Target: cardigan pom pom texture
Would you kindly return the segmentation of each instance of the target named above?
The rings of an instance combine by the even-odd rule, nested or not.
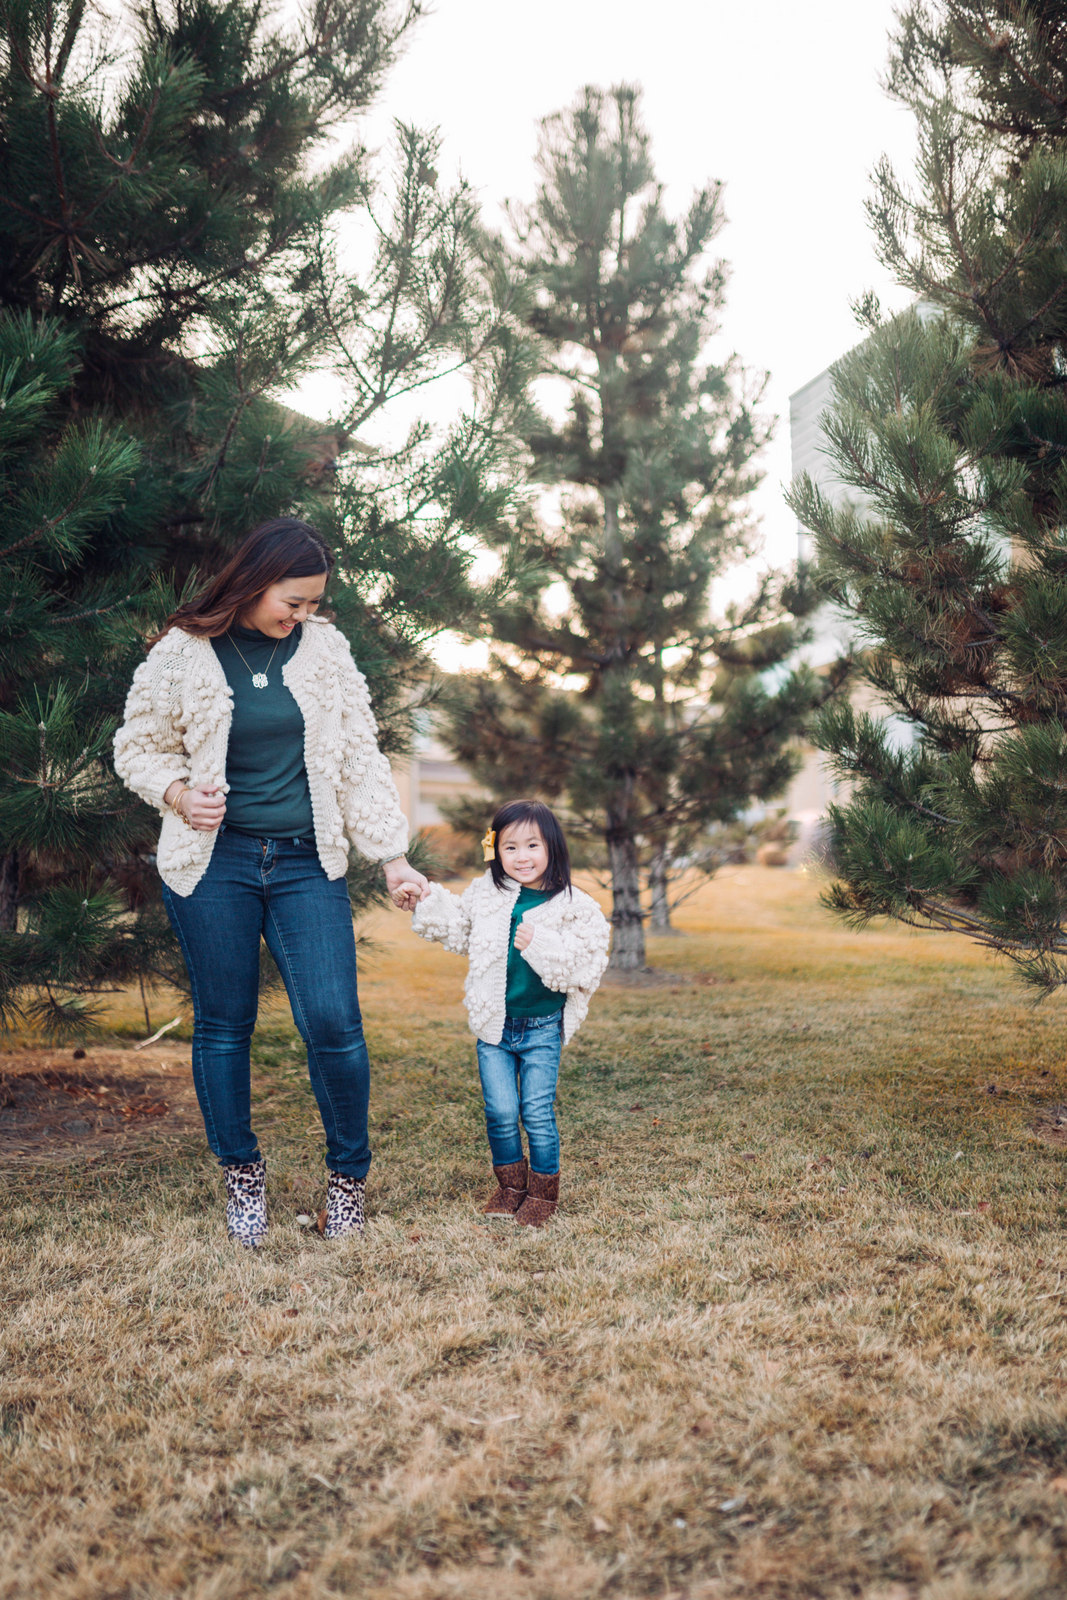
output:
[[[487,1044],[500,1044],[504,1028],[511,917],[520,884],[510,879],[499,889],[488,871],[457,896],[436,883],[414,912],[413,930],[423,938],[440,943],[454,953],[469,955],[469,969],[463,992],[472,1033]],[[611,928],[595,900],[577,888],[557,894],[526,912],[522,921],[534,935],[522,956],[548,987],[566,995],[563,1011],[564,1041],[569,1041],[584,1019],[608,962]]]
[[[176,779],[194,788],[227,788],[225,773],[233,697],[210,641],[174,627],[154,646],[134,674],[122,724],[114,737],[114,766],[123,783],[163,815],[156,862],[163,881],[176,895],[187,896],[195,889],[210,861],[217,833],[192,829],[166,807],[162,796]],[[323,619],[309,617],[295,652],[283,669],[283,679],[303,715],[305,759],[319,859],[329,880],[345,875],[349,842],[372,862],[405,853],[409,832],[388,763],[377,747],[377,730],[365,681],[341,632]]]

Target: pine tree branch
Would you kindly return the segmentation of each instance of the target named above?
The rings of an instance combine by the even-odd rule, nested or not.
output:
[[[6,559],[38,542],[56,529],[65,519],[73,514],[86,497],[92,484],[92,477],[87,475],[70,501],[54,516],[45,520],[20,539],[0,549],[0,554]]]
[[[88,609],[64,616],[54,616],[49,618],[47,625],[53,627],[62,626],[96,617],[107,615],[121,608],[130,602],[133,597],[129,594],[107,606]]]

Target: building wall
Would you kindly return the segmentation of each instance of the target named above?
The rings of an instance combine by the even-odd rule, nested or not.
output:
[[[830,369],[821,372],[790,397],[791,468],[794,478],[806,472],[832,502],[844,501],[849,492],[835,477],[826,450],[820,419],[832,400]],[[802,838],[811,831],[839,789],[820,752],[810,745],[804,745],[802,766],[780,802],[788,817],[799,825]],[[816,671],[824,671],[846,650],[849,637],[848,623],[828,605],[820,609],[813,621],[813,639],[803,654]],[[798,526],[798,557],[804,561],[813,555],[811,536]]]
[[[396,757],[391,766],[400,796],[401,804],[413,831],[446,823],[440,808],[440,802],[483,792],[464,767],[454,760],[450,752],[434,731],[431,712],[421,714],[411,757]]]

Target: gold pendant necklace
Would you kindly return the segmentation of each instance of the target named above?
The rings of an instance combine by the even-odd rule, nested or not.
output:
[[[268,688],[268,672],[281,639],[276,642],[275,646],[267,663],[267,668],[261,672],[255,672],[248,663],[232,635],[227,635],[230,641],[246,668],[251,674],[253,686],[257,688]]]

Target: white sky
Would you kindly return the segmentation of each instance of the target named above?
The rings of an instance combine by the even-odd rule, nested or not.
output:
[[[756,498],[769,560],[777,564],[795,556],[795,523],[780,497],[789,476],[788,397],[858,340],[848,303],[871,286],[893,307],[906,302],[875,259],[864,210],[872,167],[883,151],[906,170],[913,146],[911,118],[880,90],[894,8],[890,0],[766,0],[757,6],[722,0],[542,0],[522,6],[495,0],[436,0],[434,13],[419,24],[360,135],[373,146],[386,144],[391,117],[441,129],[444,179],[460,171],[477,189],[491,221],[506,198],[528,199],[534,184],[533,158],[538,120],[570,103],[581,85],[632,81],[643,85],[645,118],[670,211],[679,212],[706,178],[723,180],[728,221],[716,249],[733,267],[721,339],[750,366],[771,372],[766,408],[780,418],[774,443],[764,456],[767,480]]]

